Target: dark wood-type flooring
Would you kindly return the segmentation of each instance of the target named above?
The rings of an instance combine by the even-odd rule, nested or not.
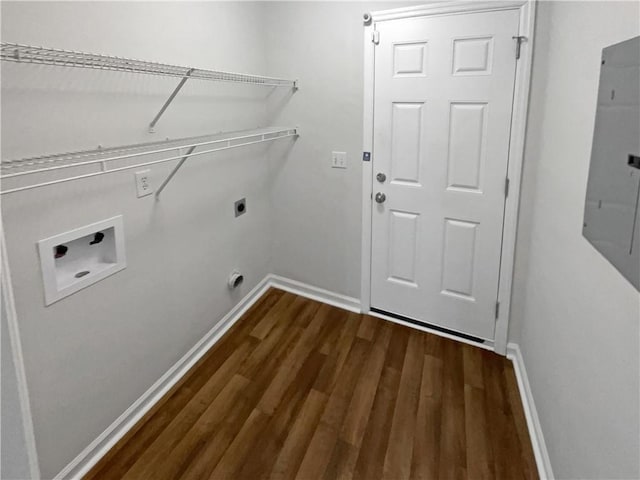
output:
[[[375,479],[538,478],[513,367],[508,360],[491,352],[372,317],[349,312],[271,288],[153,409],[99,462],[85,479],[169,479],[177,478],[229,480],[286,479]]]

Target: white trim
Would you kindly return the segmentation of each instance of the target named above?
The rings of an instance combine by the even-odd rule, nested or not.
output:
[[[372,40],[374,29],[372,22],[364,28],[364,68],[363,89],[364,93],[363,106],[363,152],[370,152],[370,160],[362,163],[362,216],[361,221],[362,225],[361,248],[361,293],[360,300],[362,312],[370,311],[370,280],[371,272],[371,245],[372,225],[371,216],[372,212],[373,160],[373,136],[374,92],[374,71],[375,46]]]
[[[356,313],[361,313],[361,309],[359,300],[355,298],[333,292],[301,282],[272,274],[268,276],[269,280],[269,286],[283,290],[307,298],[324,303]]]
[[[540,479],[546,479],[553,480],[554,477],[547,449],[528,378],[523,358],[518,344],[513,343],[509,343],[507,347],[507,358],[512,361],[519,389],[531,441]]]
[[[436,2],[422,6],[386,10],[372,13],[373,23],[365,28],[364,43],[364,104],[363,147],[365,151],[373,151],[374,71],[374,48],[371,42],[371,33],[375,28],[376,22],[421,16],[458,14],[509,9],[520,11],[520,21],[519,34],[527,37],[527,41],[522,44],[520,58],[516,65],[516,71],[509,155],[507,171],[510,179],[510,191],[505,203],[505,211],[502,236],[502,253],[500,263],[500,278],[497,299],[500,303],[500,310],[494,333],[494,351],[502,355],[506,355],[515,251],[525,135],[531,72],[536,0],[483,1],[465,0],[453,0],[445,2]],[[373,180],[373,164],[375,152],[372,152],[371,163],[363,162],[362,225],[361,303],[364,312],[369,310],[371,302],[370,286],[371,282],[371,196]]]
[[[56,479],[81,478],[156,404],[235,323],[256,301],[264,295],[271,285],[269,274],[255,287],[201,339],[179,360],[101,434],[91,443],[54,478]]]
[[[472,12],[483,12],[504,10],[521,8],[528,0],[501,0],[493,1],[471,0],[450,0],[448,1],[433,1],[424,5],[371,12],[373,22],[401,19],[424,16],[433,16],[462,14]]]
[[[514,268],[519,206],[526,131],[527,117],[533,53],[536,0],[532,0],[524,5],[520,11],[520,27],[519,34],[528,38],[521,45],[520,58],[516,66],[516,72],[509,157],[507,172],[510,182],[510,190],[506,200],[504,217],[498,298],[500,305],[499,315],[496,321],[494,337],[496,346],[496,352],[504,356],[507,352],[508,330],[510,315],[511,296]]]
[[[6,308],[7,322],[17,384],[22,424],[26,446],[30,475],[34,479],[40,478],[40,474],[37,451],[30,405],[30,400],[24,364],[19,328],[15,306],[15,300],[13,292],[7,252],[2,220],[0,215],[0,255],[1,259],[0,274],[0,288]]]

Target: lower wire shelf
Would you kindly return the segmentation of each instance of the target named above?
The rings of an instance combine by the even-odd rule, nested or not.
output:
[[[106,148],[35,157],[8,161],[3,160],[0,165],[0,194],[7,194],[126,170],[179,160],[177,164],[155,194],[158,195],[185,161],[192,157],[225,150],[298,136],[298,129],[294,127],[273,127],[265,129],[232,132],[116,147]]]

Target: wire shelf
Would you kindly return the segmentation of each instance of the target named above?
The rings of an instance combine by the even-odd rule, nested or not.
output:
[[[186,67],[106,55],[86,53],[67,50],[39,47],[14,43],[2,42],[0,46],[0,60],[23,63],[28,63],[117,71],[175,77],[186,77],[204,80],[250,84],[277,87],[286,86],[296,88],[296,81],[292,80],[239,73]]]
[[[170,140],[159,141],[140,144],[64,153],[13,160],[3,160],[0,164],[1,195],[105,174],[179,160],[179,164],[166,181],[171,178],[175,172],[188,158],[214,152],[272,141],[285,138],[298,136],[298,128],[282,127],[248,131],[224,133]],[[23,179],[20,185],[13,185],[5,189],[7,180],[12,182]],[[43,179],[42,175],[57,175],[54,179]],[[92,171],[79,174],[77,169],[88,169]],[[147,157],[143,162],[135,161],[141,157]],[[29,179],[36,177],[35,182]]]

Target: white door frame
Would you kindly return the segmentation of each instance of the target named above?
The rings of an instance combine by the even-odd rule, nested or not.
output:
[[[495,331],[493,350],[502,355],[506,355],[506,351],[512,286],[522,169],[531,72],[536,0],[483,1],[473,0],[451,0],[431,3],[421,6],[372,12],[368,20],[365,15],[364,42],[364,104],[363,127],[363,152],[371,152],[371,161],[363,161],[362,194],[361,308],[363,313],[369,313],[371,305],[371,260],[373,162],[375,155],[373,148],[374,106],[374,50],[373,35],[377,23],[390,20],[434,15],[438,16],[504,10],[518,10],[520,14],[519,35],[527,38],[521,45],[520,57],[516,64],[516,70],[508,162],[509,193],[506,199],[502,241],[502,252],[500,264],[500,278],[497,301],[500,305]]]

